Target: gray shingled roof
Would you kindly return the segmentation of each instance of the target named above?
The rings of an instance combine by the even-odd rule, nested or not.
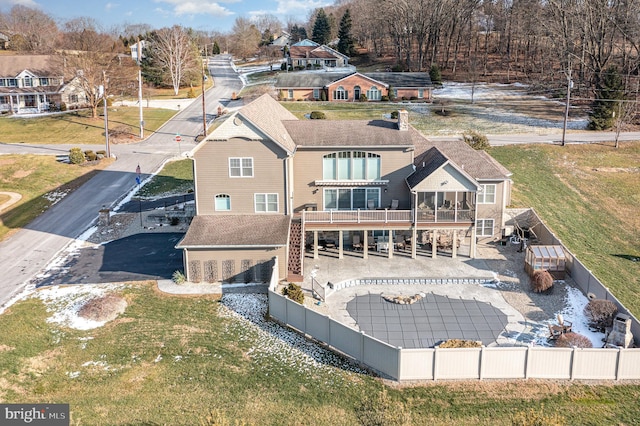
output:
[[[387,84],[395,88],[416,88],[432,86],[432,82],[428,73],[424,72],[374,72],[370,73],[364,73],[364,75]]]
[[[199,215],[194,217],[185,236],[175,248],[182,248],[249,247],[268,247],[285,246],[287,242],[290,217],[282,215],[257,215]]]
[[[289,137],[283,123],[284,120],[297,120],[297,117],[290,112],[276,101],[268,94],[264,94],[249,104],[243,107],[238,113],[269,136],[272,139],[290,152],[295,151],[295,144]]]
[[[417,167],[421,167],[423,160],[426,163],[425,157],[428,153],[431,147],[435,147],[443,154],[472,177],[478,180],[501,180],[508,179],[511,173],[486,153],[482,151],[476,151],[463,141],[459,140],[447,141],[432,141],[424,139],[420,143],[416,145],[416,151],[414,163]]]
[[[385,120],[300,120],[282,122],[295,143],[302,147],[322,147],[329,146],[352,147],[365,146],[369,147],[382,146],[413,146],[416,130],[399,131],[396,122]]]
[[[436,148],[432,146],[421,158],[422,162],[424,162],[424,168],[421,163],[416,169],[417,170],[407,178],[407,182],[411,188],[413,188],[438,169],[450,160],[445,156]]]
[[[61,73],[52,72],[54,57],[49,55],[0,55],[0,77],[8,78],[12,78],[16,76],[25,69],[40,77],[48,77],[61,76]]]
[[[323,88],[327,85],[354,73],[349,73],[315,72],[295,71],[297,72],[281,73],[279,74],[275,85],[276,88]]]

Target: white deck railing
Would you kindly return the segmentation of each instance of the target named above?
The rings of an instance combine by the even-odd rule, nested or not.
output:
[[[341,210],[319,211],[303,211],[303,222],[308,223],[383,223],[414,222],[414,210],[392,210],[388,209],[380,210],[359,210]],[[468,222],[473,221],[474,214],[474,210],[442,210],[435,212],[432,210],[419,210],[417,216],[417,222],[424,222],[432,223],[443,222]]]

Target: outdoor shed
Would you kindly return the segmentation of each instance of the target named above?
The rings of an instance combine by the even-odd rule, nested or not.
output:
[[[555,279],[564,279],[565,274],[566,258],[565,252],[562,246],[558,245],[531,245],[526,248],[525,259],[525,270],[531,277],[536,270],[548,270]]]

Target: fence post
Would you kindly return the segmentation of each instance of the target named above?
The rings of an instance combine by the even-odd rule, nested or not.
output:
[[[437,380],[437,376],[438,366],[437,367],[438,360],[439,356],[438,358],[439,347],[437,346],[434,347],[433,358],[433,380],[435,381]]]
[[[482,380],[484,371],[483,372],[484,366],[483,368],[484,362],[483,364],[485,347],[486,346],[482,345],[481,348],[479,355],[479,380]]]
[[[525,379],[528,379],[530,375],[530,360],[532,349],[532,347],[528,345],[525,358],[525,366],[524,364],[525,369],[524,373],[525,375]]]
[[[573,381],[574,379],[574,373],[575,359],[577,347],[575,346],[573,346],[570,361],[570,380]]]
[[[360,353],[359,360],[360,362],[364,362],[364,346],[365,332],[363,331],[361,331],[360,338]]]
[[[622,362],[623,356],[622,348],[618,348],[618,355],[616,361],[617,362],[616,367],[615,376],[615,380],[618,381],[620,380],[620,367]]]
[[[400,381],[402,380],[401,374],[402,358],[402,347],[398,345],[396,353],[397,359],[397,380]]]

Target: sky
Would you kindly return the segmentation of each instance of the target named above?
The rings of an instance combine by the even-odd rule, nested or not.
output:
[[[17,4],[40,9],[59,21],[64,21],[72,18],[88,16],[93,18],[105,28],[109,29],[116,25],[146,23],[157,29],[177,24],[198,30],[227,32],[231,30],[236,17],[252,18],[261,14],[270,14],[276,16],[285,24],[289,17],[296,21],[304,22],[311,10],[332,4],[333,0],[132,0],[113,0],[109,1],[95,0],[0,0],[0,11],[7,12],[12,6]]]

